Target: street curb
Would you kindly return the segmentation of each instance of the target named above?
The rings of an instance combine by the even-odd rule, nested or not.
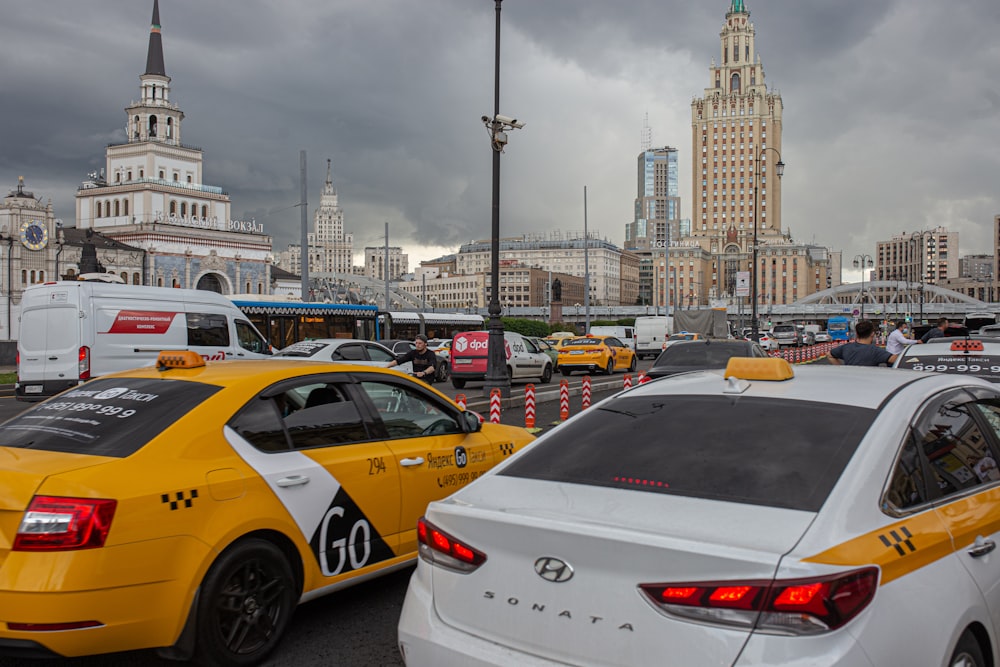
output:
[[[0,397],[15,397],[15,389],[13,384],[4,384],[0,386]]]

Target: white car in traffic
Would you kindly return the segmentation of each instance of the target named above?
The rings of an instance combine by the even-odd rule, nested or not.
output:
[[[343,362],[384,367],[388,367],[389,363],[396,360],[396,355],[383,345],[375,342],[357,339],[330,339],[311,339],[295,343],[282,349],[271,358],[276,359],[284,359],[293,358],[314,361]],[[409,374],[412,370],[412,362],[407,362],[396,367],[402,372]]]
[[[869,368],[797,367],[777,358],[734,358],[725,371],[695,372],[652,381],[613,396],[576,415],[448,499],[431,503],[419,525],[420,557],[405,600],[397,632],[407,667],[485,665],[607,665],[887,667],[918,665],[980,667],[996,664],[1000,617],[1000,472],[1000,387],[974,377]]]

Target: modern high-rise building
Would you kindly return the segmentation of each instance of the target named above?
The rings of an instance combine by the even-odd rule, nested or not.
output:
[[[142,284],[204,289],[225,293],[270,294],[271,240],[259,222],[230,219],[230,196],[220,186],[206,185],[202,179],[202,149],[183,144],[181,126],[186,114],[170,98],[170,78],[165,71],[158,1],[154,0],[145,71],[140,77],[140,98],[126,106],[126,141],[106,147],[106,167],[92,173],[76,193],[76,228],[92,229],[116,241],[145,251]]]
[[[655,248],[663,248],[669,237],[676,239],[679,234],[678,223],[680,211],[678,150],[671,147],[646,149],[637,156],[637,193],[634,204],[634,220],[626,225],[626,249],[643,252]]]
[[[942,226],[933,229],[914,232],[905,232],[895,235],[888,240],[877,242],[875,274],[878,280],[903,280],[928,284],[938,284],[947,279],[953,279],[959,277],[959,236],[957,232],[951,232]]]
[[[337,190],[333,186],[331,161],[327,160],[328,166],[326,179],[320,199],[320,205],[314,213],[314,230],[307,235],[310,274],[325,272],[351,274],[353,265],[353,234],[344,234],[344,211],[339,205]],[[282,264],[286,270],[301,275],[301,244],[289,244],[286,251],[281,253]]]

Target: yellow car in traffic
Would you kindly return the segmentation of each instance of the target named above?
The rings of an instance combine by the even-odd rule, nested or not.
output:
[[[574,371],[601,372],[611,375],[617,370],[632,372],[636,370],[637,358],[634,350],[614,336],[597,336],[589,335],[570,339],[558,350],[558,368],[565,377]]]
[[[158,647],[163,655],[217,665],[249,665],[261,662],[277,645],[298,603],[409,565],[418,553],[417,523],[428,503],[463,487],[533,439],[525,429],[487,423],[427,385],[392,370],[356,365],[273,360],[206,363],[194,352],[162,353],[157,366],[97,378],[40,403],[0,426],[0,654],[64,657]],[[460,562],[468,556],[458,550],[451,556]]]

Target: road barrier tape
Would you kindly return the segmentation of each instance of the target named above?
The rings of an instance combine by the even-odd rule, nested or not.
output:
[[[501,392],[499,388],[495,388],[491,390],[490,399],[490,423],[500,423],[501,419]]]
[[[535,426],[536,416],[536,410],[535,387],[532,383],[525,386],[525,428],[531,429]]]

